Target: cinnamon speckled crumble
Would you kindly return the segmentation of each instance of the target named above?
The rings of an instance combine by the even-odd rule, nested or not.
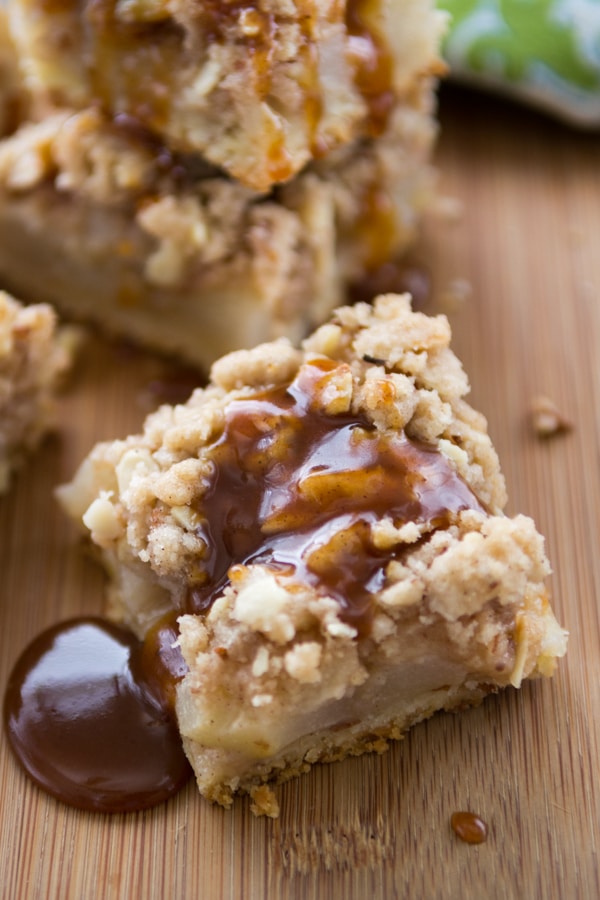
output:
[[[209,387],[196,390],[184,405],[163,406],[147,418],[142,434],[96,446],[59,498],[71,515],[81,520],[100,549],[111,577],[111,611],[143,636],[162,617],[178,617],[179,643],[188,671],[176,688],[179,727],[202,794],[228,807],[236,792],[250,792],[256,813],[276,814],[271,791],[260,786],[299,774],[314,763],[372,750],[381,752],[413,724],[437,711],[477,703],[491,692],[538,675],[550,675],[566,647],[566,636],[550,609],[546,580],[550,571],[542,539],[530,518],[504,516],[505,485],[483,416],[468,406],[468,379],[450,347],[450,330],[445,316],[429,317],[411,310],[410,297],[386,295],[369,304],[340,308],[297,349],[284,339],[228,355],[213,365]]]

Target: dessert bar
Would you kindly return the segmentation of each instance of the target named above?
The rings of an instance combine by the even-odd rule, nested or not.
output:
[[[529,517],[504,515],[506,488],[484,418],[467,404],[468,380],[450,345],[448,320],[411,311],[410,297],[387,295],[370,304],[342,307],[297,349],[284,339],[226,356],[213,364],[209,386],[195,390],[185,404],[161,407],[147,418],[142,433],[94,447],[71,483],[58,491],[62,504],[87,530],[107,566],[111,614],[142,637],[160,680],[174,693],[178,725],[202,795],[227,806],[237,791],[250,792],[256,812],[277,815],[277,801],[266,783],[298,775],[314,763],[384,748],[412,725],[439,710],[479,703],[487,694],[537,675],[550,675],[566,647],[566,635],[552,614],[546,584],[549,568],[542,538]]]
[[[0,494],[7,490],[12,472],[38,444],[52,422],[54,393],[59,377],[67,369],[70,354],[56,332],[56,317],[53,310],[45,305],[23,306],[4,292],[0,292]]]
[[[196,156],[174,156],[131,122],[114,123],[97,110],[57,111],[34,123],[27,123],[0,144],[0,279],[21,297],[54,304],[63,315],[100,326],[106,332],[124,336],[207,369],[213,360],[229,351],[285,335],[297,342],[344,300],[346,288],[406,249],[414,237],[419,213],[430,195],[432,174],[427,162],[434,134],[429,89],[424,87],[414,106],[399,107],[391,117],[387,131],[377,139],[344,147],[267,195],[261,195],[213,169]]]
[[[161,139],[170,149],[197,154],[246,186],[261,192],[298,174],[311,160],[326,158],[335,149],[381,133],[392,110],[407,99],[421,80],[439,70],[438,46],[445,17],[430,0],[252,0],[246,3],[211,0],[87,0],[49,5],[45,0],[11,0],[8,13],[27,89],[40,107],[50,104],[78,109],[100,106],[110,116],[130,116]]]

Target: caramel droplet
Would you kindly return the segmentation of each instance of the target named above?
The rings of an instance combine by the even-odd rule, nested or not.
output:
[[[451,821],[451,827],[459,839],[470,844],[477,844],[485,842],[487,838],[488,829],[487,825],[480,817],[473,813],[465,811],[460,811],[452,814]]]

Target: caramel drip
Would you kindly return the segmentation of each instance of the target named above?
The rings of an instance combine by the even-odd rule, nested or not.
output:
[[[180,68],[185,57],[184,30],[168,16],[152,21],[125,21],[116,14],[116,0],[87,0],[83,7],[82,22],[84,45],[83,55],[93,97],[109,115],[127,114],[152,130],[161,131],[168,120],[172,90],[173,73]]]
[[[317,396],[333,388],[336,364],[325,360],[304,365],[291,385],[253,397],[232,401],[227,408],[223,432],[208,452],[215,467],[213,482],[196,511],[204,524],[198,530],[207,545],[206,583],[191,590],[186,605],[192,613],[207,610],[229,581],[232,566],[261,563],[274,569],[292,585],[304,583],[339,601],[342,617],[363,633],[369,630],[373,595],[384,586],[386,566],[405,551],[404,543],[381,551],[373,540],[372,527],[386,516],[398,527],[410,521],[422,524],[429,530],[447,526],[459,511],[469,508],[482,510],[481,504],[442,454],[402,433],[380,433],[364,415],[326,413],[318,404]]]
[[[40,634],[23,653],[10,676],[5,695],[4,720],[9,743],[25,772],[42,788],[68,805],[95,811],[122,812],[152,807],[176,793],[191,776],[171,707],[163,695],[163,680],[147,673],[156,669],[156,661],[142,658],[142,646],[133,635],[104,620],[87,618],[67,621]]]
[[[458,838],[464,842],[471,844],[478,844],[486,841],[488,831],[487,824],[480,817],[473,813],[464,811],[460,811],[452,814],[451,821],[451,826]]]
[[[346,14],[346,23],[351,43],[354,47],[355,71],[355,82],[365,101],[368,110],[367,133],[369,137],[376,137],[382,134],[386,127],[395,99],[393,84],[393,56],[386,40],[377,27],[376,18],[379,0],[348,0]]]

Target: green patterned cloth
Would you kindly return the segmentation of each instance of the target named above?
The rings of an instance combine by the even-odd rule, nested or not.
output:
[[[438,6],[450,13],[450,23],[443,48],[452,75],[470,82],[499,89],[542,106],[573,122],[590,125],[600,125],[600,0],[438,0]]]

